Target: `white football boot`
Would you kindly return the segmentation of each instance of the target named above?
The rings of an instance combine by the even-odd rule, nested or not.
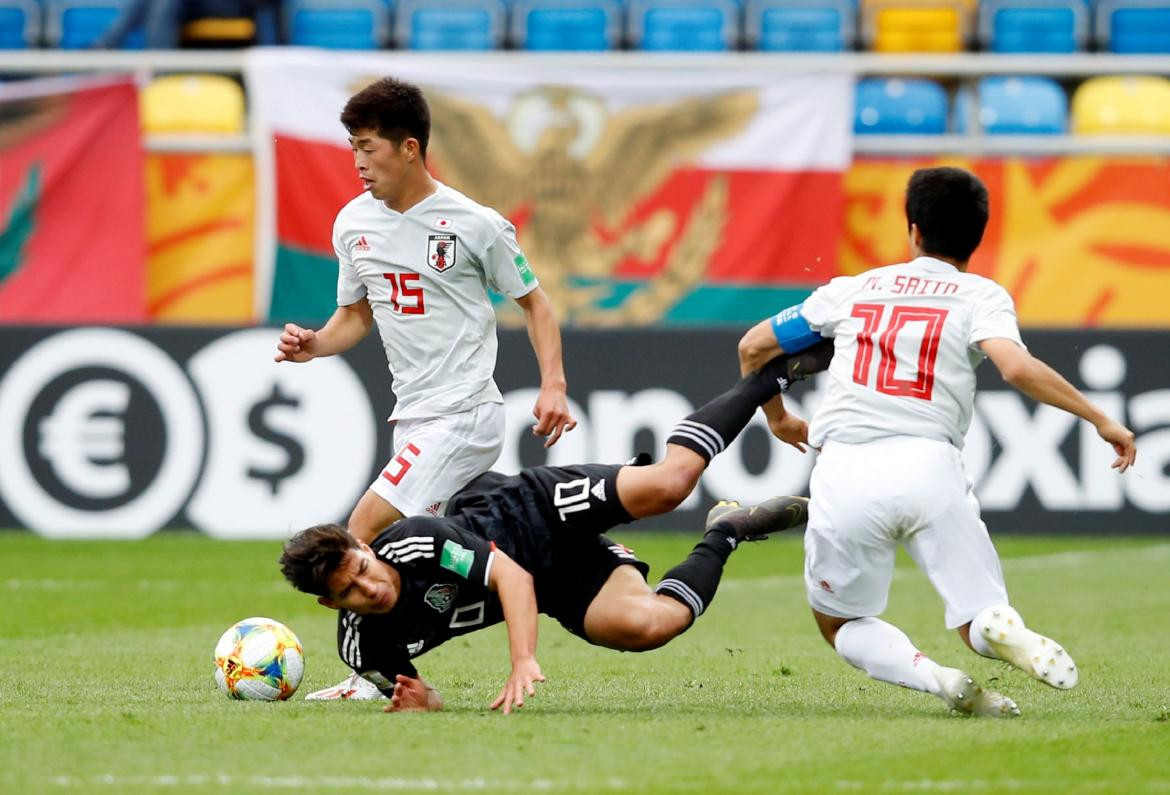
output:
[[[985,608],[973,621],[973,630],[978,631],[997,656],[1036,679],[1058,689],[1071,689],[1077,684],[1079,676],[1075,663],[1062,646],[1055,641],[1028,629],[1017,611],[1010,606],[1003,605]]]
[[[365,679],[355,672],[337,685],[310,693],[306,696],[306,700],[336,700],[371,701],[387,698],[376,685]]]
[[[996,691],[985,690],[963,671],[958,669],[939,666],[934,673],[935,678],[942,690],[940,698],[952,708],[962,713],[980,717],[1009,718],[1021,715],[1019,708],[1012,699]]]

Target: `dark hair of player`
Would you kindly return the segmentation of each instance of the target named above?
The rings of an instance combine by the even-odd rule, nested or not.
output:
[[[342,123],[351,134],[364,129],[376,130],[379,136],[398,144],[407,138],[412,137],[418,140],[420,153],[425,160],[430,130],[430,111],[421,90],[415,85],[386,76],[372,83],[351,97],[346,104],[340,117]]]
[[[279,562],[285,578],[298,590],[320,596],[329,596],[327,581],[329,577],[341,564],[348,550],[359,548],[357,540],[338,524],[321,524],[306,529],[293,536],[285,543]]]
[[[987,189],[975,175],[965,170],[951,167],[918,169],[912,175],[907,186],[905,209],[908,226],[916,223],[922,235],[923,254],[943,257],[960,262],[967,262],[980,243],[989,217],[989,199]]]

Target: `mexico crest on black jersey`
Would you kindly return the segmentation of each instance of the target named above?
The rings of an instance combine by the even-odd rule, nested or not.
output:
[[[454,602],[458,592],[457,586],[453,584],[435,584],[430,587],[424,596],[425,600],[429,606],[442,613],[448,610]]]
[[[436,272],[443,273],[455,265],[457,244],[457,238],[451,234],[434,234],[428,236],[427,263]]]

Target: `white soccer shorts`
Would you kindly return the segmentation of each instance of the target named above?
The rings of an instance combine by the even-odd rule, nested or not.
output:
[[[811,501],[805,539],[805,582],[810,605],[819,612],[845,618],[879,616],[886,607],[898,543],[902,543],[944,601],[946,626],[953,629],[971,620],[983,608],[1008,601],[999,559],[980,516],[978,503],[963,469],[959,451],[949,443],[900,435],[860,444],[826,443],[813,470],[810,487]]]
[[[406,516],[424,514],[443,516],[449,498],[473,479],[491,468],[498,458],[504,443],[505,417],[503,405],[498,403],[483,403],[465,412],[434,418],[399,420],[394,431],[394,454],[369,488]]]

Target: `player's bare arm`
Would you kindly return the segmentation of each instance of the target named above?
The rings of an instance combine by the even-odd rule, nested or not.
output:
[[[393,693],[390,699],[390,703],[384,707],[383,712],[430,711],[440,711],[443,707],[443,701],[440,692],[420,677],[416,678],[398,674],[396,678]]]
[[[535,658],[538,624],[538,610],[532,575],[497,548],[493,553],[488,583],[488,587],[498,593],[509,638],[512,672],[498,696],[490,705],[491,709],[502,708],[503,714],[509,714],[513,708],[523,708],[525,696],[535,696],[535,682],[544,682],[545,678]]]
[[[338,307],[327,323],[319,330],[307,329],[292,323],[286,324],[278,342],[278,352],[275,357],[276,362],[286,361],[301,363],[320,357],[333,355],[352,348],[367,334],[373,323],[372,310],[367,300],[363,298],[356,303]]]
[[[1134,463],[1136,455],[1135,434],[1124,426],[1110,418],[1056,371],[1009,339],[995,338],[982,341],[980,347],[996,366],[1005,381],[1032,399],[1067,411],[1091,423],[1101,437],[1112,446],[1118,457],[1111,466],[1124,473]]]
[[[567,384],[563,368],[561,336],[551,302],[541,288],[537,287],[516,300],[523,310],[530,341],[538,361],[541,374],[541,389],[532,413],[537,421],[533,429],[535,435],[546,437],[545,448],[549,447],[556,443],[563,433],[576,427],[577,421],[570,415],[567,399]]]

